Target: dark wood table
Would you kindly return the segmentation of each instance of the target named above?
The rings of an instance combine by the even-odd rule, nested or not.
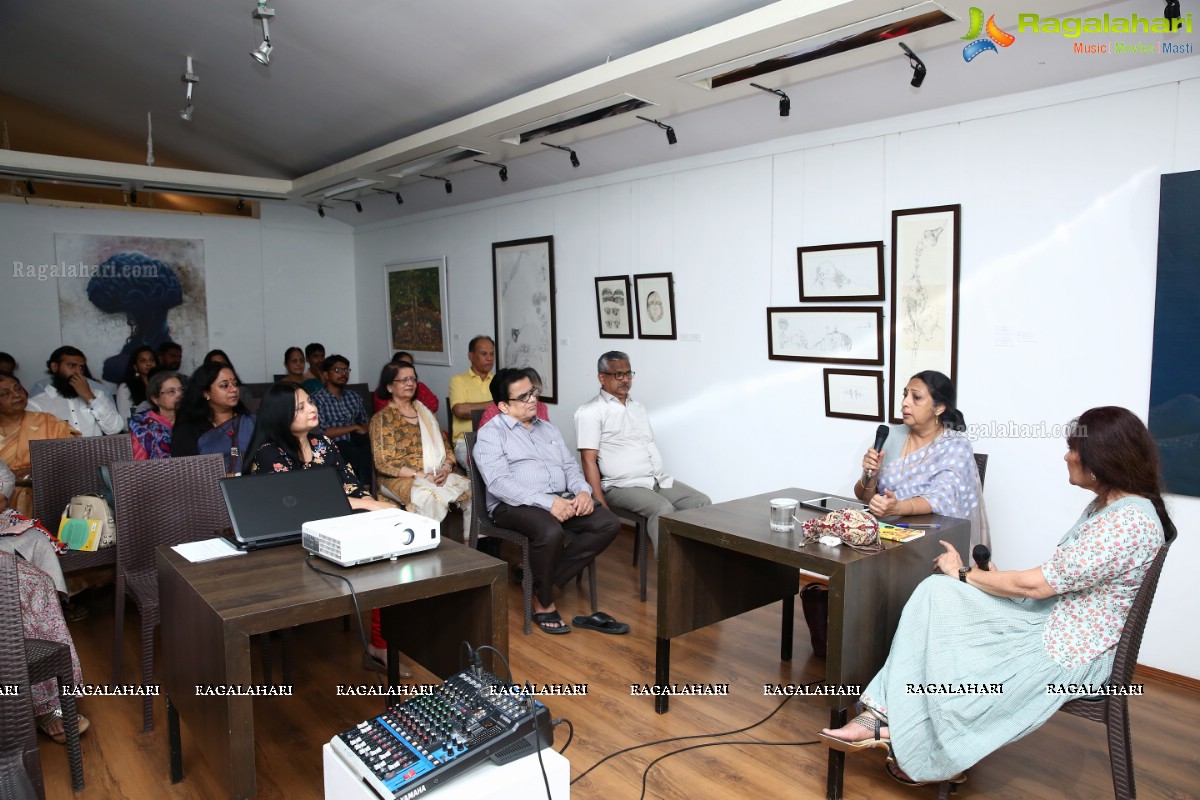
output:
[[[179,719],[183,718],[232,798],[250,798],[256,793],[253,696],[197,696],[196,686],[252,686],[250,636],[354,613],[355,609],[346,583],[317,573],[305,565],[305,552],[298,544],[200,563],[191,563],[169,548],[160,548],[156,555],[161,607],[162,687],[167,699],[172,780],[182,779]],[[381,625],[389,646],[389,682],[398,684],[398,649],[437,675],[445,678],[459,671],[463,640],[477,646],[489,643],[507,656],[507,573],[505,563],[445,539],[437,549],[399,559],[345,569],[319,558],[313,562],[323,570],[343,575],[353,582],[362,610],[381,608]]]
[[[799,589],[799,569],[829,577],[829,597],[826,684],[840,686],[865,686],[884,663],[904,604],[919,582],[930,576],[935,555],[945,551],[937,541],[948,540],[968,563],[969,521],[933,515],[905,520],[940,524],[921,538],[902,544],[886,542],[883,553],[863,554],[844,546],[834,547],[813,543],[800,547],[804,535],[799,524],[788,534],[769,530],[769,502],[771,498],[812,499],[829,493],[790,488],[663,516],[660,527],[656,666],[655,683],[662,687],[670,686],[670,645],[673,638],[780,600],[783,606],[781,660],[791,660],[795,596]],[[827,798],[841,798],[844,754],[830,749]],[[857,696],[830,695],[825,697],[831,708],[831,728],[844,725]],[[655,709],[659,714],[669,711],[669,694],[655,696]],[[797,517],[802,520],[821,516],[800,507]]]

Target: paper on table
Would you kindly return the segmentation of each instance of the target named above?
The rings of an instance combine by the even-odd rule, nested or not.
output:
[[[244,555],[244,551],[237,550],[228,540],[219,537],[200,541],[185,543],[173,546],[172,549],[193,563],[201,562],[229,556]]]

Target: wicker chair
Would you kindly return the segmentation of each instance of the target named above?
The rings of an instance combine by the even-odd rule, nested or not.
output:
[[[497,526],[488,514],[486,499],[486,484],[480,471],[474,467],[473,453],[476,441],[476,432],[465,433],[468,453],[472,455],[469,472],[472,484],[472,520],[463,522],[470,527],[468,543],[471,548],[478,549],[478,538],[482,535],[492,536],[519,545],[522,555],[522,577],[524,632],[527,636],[531,631],[533,582],[530,561],[530,550],[528,538],[514,531]],[[598,599],[595,561],[588,565],[591,609],[594,614],[598,609]]]
[[[1058,710],[1105,724],[1107,729],[1110,760],[1115,796],[1119,800],[1136,797],[1136,791],[1130,734],[1127,697],[1122,694],[1090,698],[1081,698],[1067,702]],[[1146,624],[1164,562],[1170,546],[1170,540],[1159,551],[1146,573],[1128,614],[1116,652],[1113,669],[1108,682],[1109,686],[1126,686],[1131,683]]]
[[[72,495],[98,491],[103,487],[98,467],[133,459],[130,435],[119,435],[30,441],[33,490],[33,516],[41,520],[51,531],[56,530],[63,511]],[[71,551],[60,557],[60,565],[64,574],[95,567],[109,566],[116,563],[116,548],[106,548],[93,552]]]
[[[44,787],[32,704],[31,685],[23,642],[24,638],[16,558],[12,554],[0,553],[0,685],[19,687],[16,694],[0,693],[0,790],[4,797],[28,797],[31,790],[36,798],[44,798]]]
[[[212,454],[160,460],[119,462],[112,467],[117,513],[117,566],[114,625],[113,684],[119,686],[123,648],[124,613],[126,594],[132,597],[141,617],[142,684],[151,684],[154,652],[153,636],[160,619],[155,553],[156,547],[211,538],[215,532],[231,525],[218,482],[226,473],[223,455]],[[143,699],[143,731],[150,732],[153,726],[152,697],[146,695]]]
[[[30,683],[34,685],[50,679],[57,680],[67,751],[69,768],[71,773],[73,791],[82,791],[85,784],[79,728],[79,717],[74,695],[63,691],[74,686],[74,673],[70,646],[60,642],[37,639],[25,639],[25,650],[29,671]]]

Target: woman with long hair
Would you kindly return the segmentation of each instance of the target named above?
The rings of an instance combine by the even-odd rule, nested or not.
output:
[[[197,368],[189,380],[177,413],[177,420],[173,430],[171,450],[174,457],[213,453],[221,453],[226,459],[227,474],[234,475],[242,472],[248,444],[254,427],[254,418],[242,402],[240,392],[240,383],[233,368],[221,362],[208,361]]]
[[[177,409],[181,402],[183,394],[182,378],[178,373],[168,370],[159,370],[150,376],[147,388],[147,400],[150,408],[133,416],[129,424],[135,460],[171,458],[171,444]]]
[[[148,346],[136,347],[131,354],[120,384],[117,389],[116,400],[117,407],[122,419],[128,421],[139,408],[147,399],[147,385],[150,372],[157,367],[157,359],[154,349]]]

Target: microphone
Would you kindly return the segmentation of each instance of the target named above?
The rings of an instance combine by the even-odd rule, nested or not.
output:
[[[878,426],[875,440],[872,449],[879,452],[887,438],[890,431],[887,425],[883,424]],[[874,470],[864,470],[868,481],[873,476]]]
[[[978,568],[984,571],[988,571],[991,554],[989,548],[983,544],[977,544],[972,551],[972,556]]]

